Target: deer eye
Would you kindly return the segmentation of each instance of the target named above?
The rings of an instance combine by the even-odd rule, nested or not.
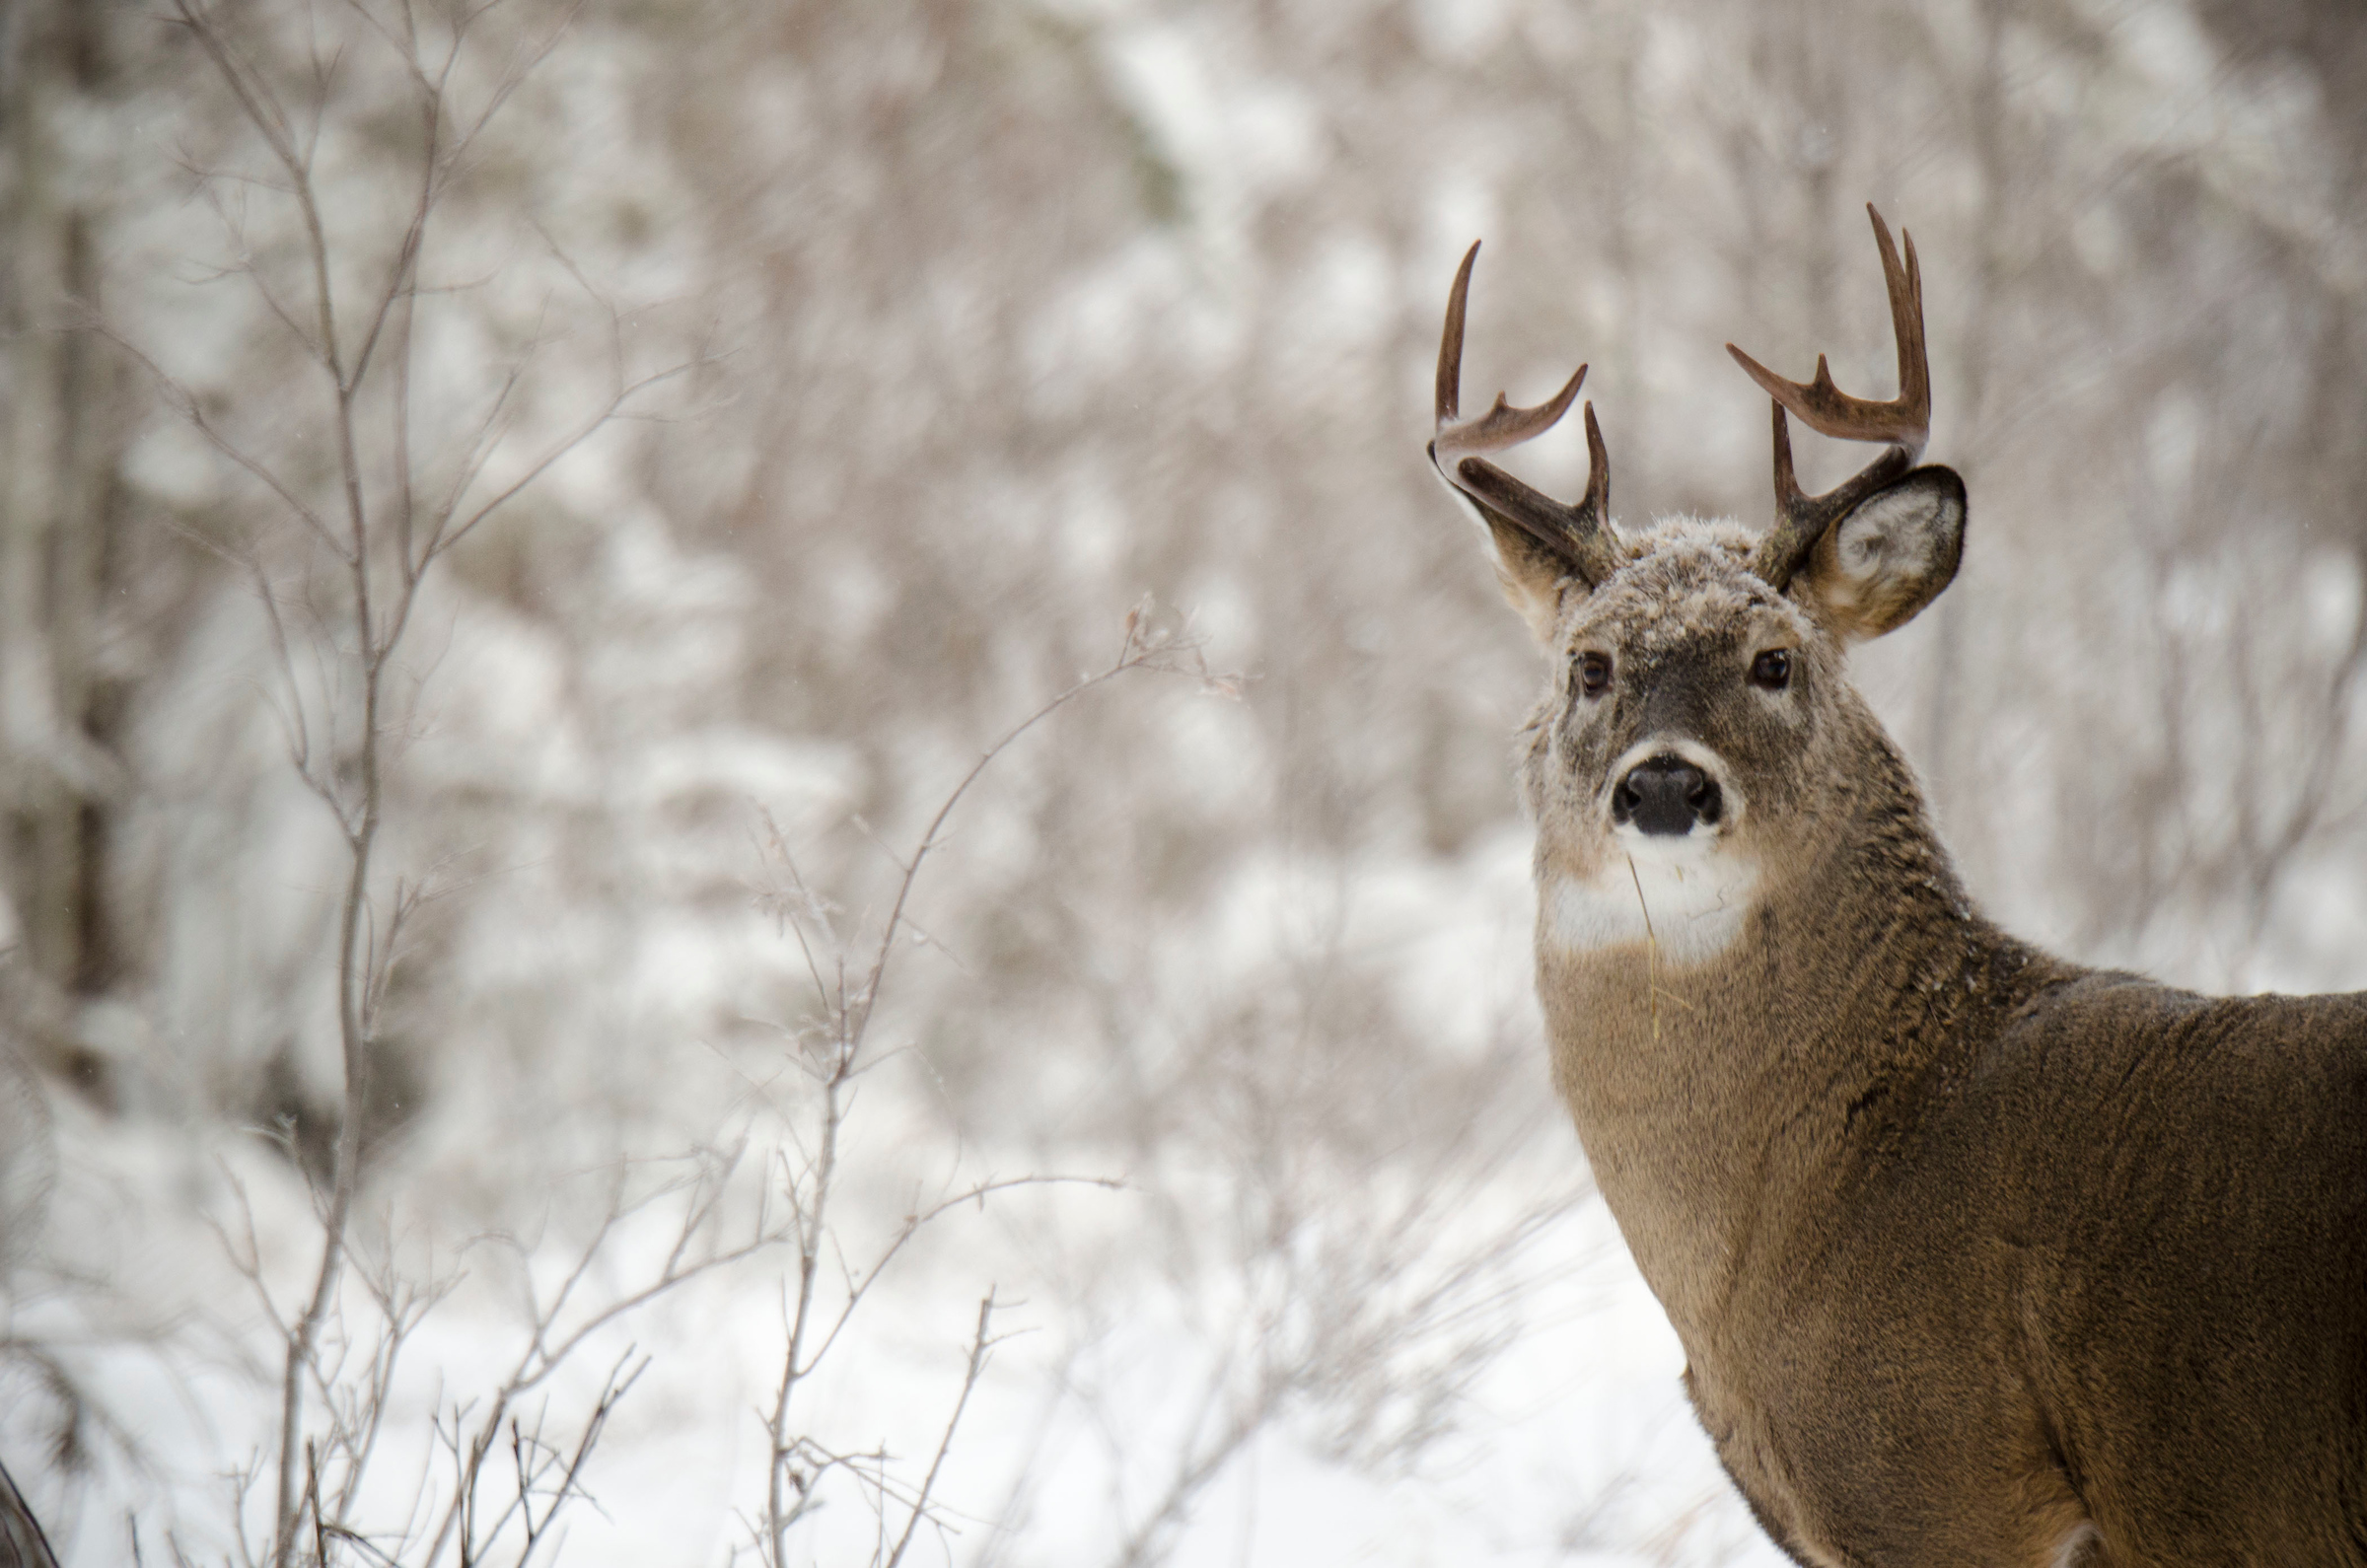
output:
[[[1612,675],[1612,664],[1609,657],[1600,653],[1589,652],[1581,656],[1578,662],[1578,684],[1583,694],[1590,697],[1599,696],[1609,685]]]
[[[1751,670],[1751,678],[1754,683],[1768,691],[1780,691],[1788,685],[1791,673],[1791,657],[1788,650],[1775,649],[1761,652],[1756,658]]]

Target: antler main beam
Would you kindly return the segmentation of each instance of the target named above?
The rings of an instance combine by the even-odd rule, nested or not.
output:
[[[1583,364],[1553,397],[1531,408],[1513,407],[1500,392],[1486,412],[1470,420],[1460,420],[1460,374],[1469,287],[1479,245],[1474,242],[1459,267],[1450,295],[1436,375],[1436,433],[1428,448],[1435,467],[1450,487],[1475,504],[1488,520],[1506,525],[1561,559],[1591,585],[1599,585],[1617,569],[1622,557],[1608,522],[1609,464],[1607,451],[1589,401],[1583,409],[1591,464],[1585,499],[1570,507],[1526,484],[1477,454],[1501,451],[1543,434],[1562,418],[1583,383],[1588,368]]]
[[[1780,592],[1837,519],[1913,467],[1929,438],[1930,391],[1919,270],[1912,239],[1902,231],[1903,261],[1881,215],[1870,203],[1867,208],[1882,255],[1898,352],[1900,395],[1886,402],[1849,396],[1838,390],[1821,353],[1813,381],[1802,385],[1776,376],[1730,342],[1726,347],[1741,368],[1773,398],[1773,463],[1779,520],[1758,549],[1755,570]],[[1785,415],[1787,409],[1820,433],[1838,439],[1888,443],[1891,449],[1849,480],[1821,495],[1804,494],[1796,481]]]

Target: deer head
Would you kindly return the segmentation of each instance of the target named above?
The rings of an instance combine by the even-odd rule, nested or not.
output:
[[[1731,522],[1669,518],[1630,535],[1611,523],[1608,453],[1590,402],[1584,412],[1592,467],[1584,499],[1570,507],[1511,476],[1485,456],[1541,435],[1564,414],[1584,381],[1585,366],[1548,402],[1523,410],[1499,396],[1482,416],[1459,417],[1459,383],[1467,299],[1477,245],[1465,256],[1450,297],[1437,374],[1437,429],[1428,453],[1451,493],[1491,535],[1502,589],[1551,659],[1553,685],[1526,728],[1525,791],[1541,828],[1541,869],[1548,870],[1547,930],[1577,948],[1640,939],[1653,908],[1671,912],[1659,937],[1675,960],[1722,946],[1762,876],[1785,860],[1816,852],[1822,808],[1871,721],[1844,678],[1845,647],[1903,625],[1951,582],[1960,560],[1967,506],[1962,479],[1947,467],[1915,464],[1927,438],[1930,399],[1918,270],[1911,237],[1901,256],[1880,215],[1869,207],[1886,273],[1899,357],[1901,395],[1877,402],[1840,393],[1822,356],[1811,383],[1783,381],[1729,344],[1736,361],[1772,397],[1776,524],[1760,536]],[[1825,435],[1886,448],[1863,471],[1822,496],[1802,493],[1792,467],[1786,410]]]

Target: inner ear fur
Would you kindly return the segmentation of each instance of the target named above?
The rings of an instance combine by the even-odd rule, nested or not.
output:
[[[1790,588],[1821,624],[1845,641],[1878,637],[1907,622],[1951,583],[1961,563],[1967,515],[1966,488],[1960,475],[1944,465],[1929,465],[1912,470],[1860,503],[1826,531]]]

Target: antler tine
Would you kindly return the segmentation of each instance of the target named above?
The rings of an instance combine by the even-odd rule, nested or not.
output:
[[[1583,409],[1591,463],[1586,497],[1575,507],[1563,504],[1479,457],[1465,457],[1454,464],[1454,484],[1485,509],[1564,558],[1591,585],[1600,586],[1624,562],[1609,523],[1609,463],[1607,449],[1589,401]]]
[[[1474,241],[1461,261],[1451,290],[1436,375],[1435,401],[1435,428],[1442,431],[1459,416],[1460,367],[1464,344],[1469,285],[1481,242]]]
[[[1590,459],[1587,498],[1577,507],[1567,506],[1522,482],[1476,454],[1505,450],[1546,432],[1564,415],[1584,382],[1588,367],[1583,364],[1551,398],[1531,408],[1514,407],[1500,392],[1485,414],[1460,422],[1460,374],[1470,282],[1479,246],[1476,241],[1462,259],[1450,294],[1435,381],[1436,435],[1428,448],[1435,467],[1451,488],[1478,504],[1486,515],[1510,525],[1567,562],[1590,583],[1600,583],[1618,567],[1620,557],[1608,527],[1608,456],[1590,404],[1585,411]]]
[[[1918,263],[1911,236],[1903,233],[1904,262],[1880,213],[1869,203],[1867,208],[1882,256],[1898,353],[1900,395],[1886,402],[1842,394],[1832,381],[1826,356],[1820,354],[1814,381],[1803,385],[1776,376],[1730,342],[1727,349],[1739,365],[1774,400],[1774,462],[1779,523],[1761,543],[1757,570],[1780,591],[1835,519],[1911,468],[1929,439],[1930,389]],[[1800,491],[1793,469],[1785,414],[1787,409],[1820,433],[1839,439],[1888,443],[1891,450],[1843,484],[1819,496]]]
[[[1460,396],[1460,367],[1464,343],[1469,287],[1480,244],[1474,241],[1460,264],[1450,297],[1436,376],[1435,402],[1437,436],[1432,445],[1443,471],[1461,455],[1506,449],[1543,433],[1562,417],[1583,382],[1587,369],[1584,364],[1552,398],[1532,408],[1514,408],[1500,392],[1491,407],[1478,418],[1458,423]]]
[[[1882,402],[1843,394],[1833,383],[1827,358],[1821,353],[1813,382],[1804,385],[1778,377],[1730,342],[1727,349],[1746,373],[1776,400],[1820,433],[1839,439],[1890,442],[1917,457],[1927,441],[1930,410],[1928,365],[1923,323],[1919,270],[1910,234],[1906,239],[1904,264],[1880,214],[1870,203],[1868,207],[1883,260],[1897,345],[1901,392],[1897,398]]]

